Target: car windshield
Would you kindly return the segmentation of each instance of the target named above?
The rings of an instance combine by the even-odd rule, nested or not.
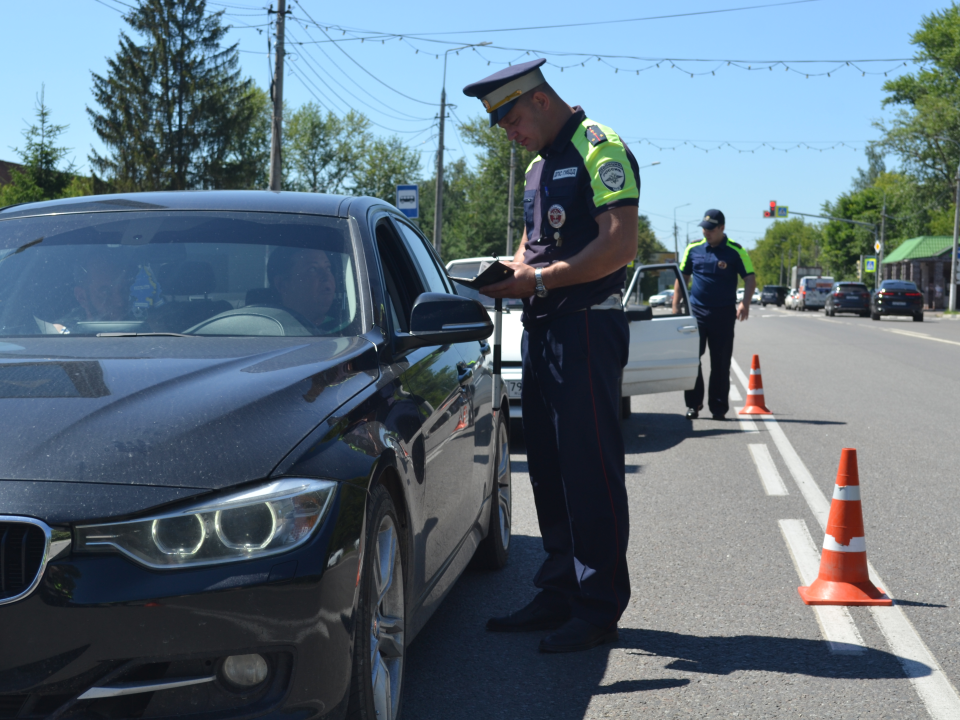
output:
[[[457,263],[452,263],[447,271],[450,278],[463,278],[467,279],[476,277],[479,273],[481,261]],[[494,309],[494,299],[484,295],[474,289],[454,282],[458,294],[481,302],[488,309]],[[518,299],[504,299],[502,305],[503,309],[522,309],[522,301]]]
[[[355,251],[345,219],[276,213],[169,211],[131,212],[127,211],[14,218],[0,222],[0,337],[35,335],[86,336],[151,333],[232,336],[341,336],[362,333]]]

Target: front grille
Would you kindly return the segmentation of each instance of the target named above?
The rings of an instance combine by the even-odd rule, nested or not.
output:
[[[0,601],[20,595],[32,585],[43,563],[46,541],[45,534],[40,527],[28,523],[0,521]]]

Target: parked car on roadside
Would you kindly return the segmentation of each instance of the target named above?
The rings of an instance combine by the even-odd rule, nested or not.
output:
[[[796,289],[791,289],[788,293],[784,301],[784,305],[785,309],[796,310],[797,299],[799,295],[799,291]]]
[[[825,315],[832,317],[839,313],[855,313],[866,318],[870,313],[870,295],[866,285],[859,282],[838,282],[833,285],[831,293],[827,296],[824,308]]]
[[[0,717],[139,718],[365,717],[395,720],[400,708],[407,648],[473,557],[492,568],[504,566],[510,546],[511,485],[506,414],[494,413],[488,314],[480,304],[457,294],[429,242],[392,205],[377,199],[288,192],[214,191],[116,194],[20,205],[0,210],[0,634]]]
[[[675,264],[639,266],[623,296],[630,330],[629,355],[621,385],[621,412],[623,417],[630,416],[630,396],[692,389],[696,380],[699,361],[699,337],[697,325],[691,316],[685,283],[681,282],[680,315],[672,314],[672,302],[654,305],[652,301],[662,287],[673,287],[675,280],[681,276]],[[509,397],[511,418],[518,421],[521,416],[522,367],[521,346],[523,327],[521,321],[522,301],[504,299],[501,337],[502,378]],[[451,277],[473,278],[478,274],[481,263],[491,258],[466,258],[449,261],[446,270]],[[458,292],[483,303],[493,318],[494,300],[458,283]],[[512,260],[508,256],[499,260]],[[651,293],[645,298],[644,291]]]
[[[764,308],[768,304],[773,304],[777,306],[783,306],[789,290],[786,286],[774,285],[765,285],[761,293],[761,304]]]
[[[879,288],[872,294],[870,302],[870,316],[872,320],[880,320],[882,316],[912,316],[914,321],[922,322],[924,318],[923,311],[923,296],[914,282],[899,280],[883,280]]]

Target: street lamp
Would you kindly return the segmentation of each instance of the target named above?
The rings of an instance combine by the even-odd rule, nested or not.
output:
[[[691,205],[693,203],[688,203],[675,207],[673,211],[674,215],[674,228],[675,250],[675,260],[679,263],[678,241],[677,239],[678,229],[676,219],[676,211],[677,209]]]
[[[439,256],[441,249],[441,240],[443,193],[443,163],[444,141],[444,126],[446,102],[445,91],[445,83],[448,52],[475,47],[490,45],[490,40],[479,43],[466,45],[446,50],[444,54],[444,67],[440,106],[437,163],[437,175],[435,195],[434,240],[434,246]]]

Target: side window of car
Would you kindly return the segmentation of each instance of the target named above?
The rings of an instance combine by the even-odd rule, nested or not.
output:
[[[441,268],[432,248],[428,247],[426,240],[419,235],[413,228],[401,222],[395,222],[402,236],[406,248],[415,259],[420,271],[421,280],[428,291],[440,293],[454,293],[447,275]]]
[[[396,329],[402,332],[408,332],[410,313],[417,297],[426,290],[415,261],[406,250],[405,245],[398,237],[394,227],[385,218],[377,223],[375,234],[386,286],[388,312],[392,317]]]

